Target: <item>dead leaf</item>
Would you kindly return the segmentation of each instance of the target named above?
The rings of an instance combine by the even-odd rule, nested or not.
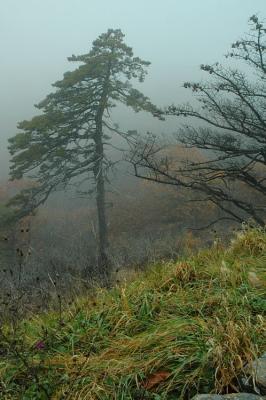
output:
[[[145,389],[149,390],[168,379],[171,374],[170,372],[164,371],[158,371],[150,376],[143,385]]]

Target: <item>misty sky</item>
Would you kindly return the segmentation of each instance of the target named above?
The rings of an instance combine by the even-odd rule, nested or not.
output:
[[[142,86],[142,91],[157,104],[162,106],[187,99],[187,93],[180,87],[184,81],[196,80],[201,76],[198,66],[202,63],[211,63],[222,60],[231,43],[243,35],[248,29],[247,21],[252,14],[257,13],[262,18],[266,18],[266,0],[88,0],[0,0],[0,46],[1,50],[0,99],[1,114],[0,125],[0,178],[7,177],[8,170],[7,138],[15,134],[18,121],[31,118],[36,112],[34,105],[44,98],[51,90],[51,84],[62,77],[62,73],[75,67],[65,59],[69,56],[88,52],[94,39],[109,28],[120,28],[126,36],[124,41],[133,48],[135,55],[152,62],[146,82]],[[117,116],[124,128],[161,131],[173,131],[173,126],[169,123],[159,123],[149,117],[123,114]]]

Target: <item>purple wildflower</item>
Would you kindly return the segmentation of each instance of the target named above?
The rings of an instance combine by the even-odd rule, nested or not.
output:
[[[37,350],[43,350],[45,348],[45,344],[42,340],[38,340],[40,341],[36,342],[35,347]]]

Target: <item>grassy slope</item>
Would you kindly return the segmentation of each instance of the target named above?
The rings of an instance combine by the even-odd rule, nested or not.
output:
[[[15,336],[6,326],[0,339],[2,343],[2,357],[0,363],[0,385],[3,399],[119,399],[172,399],[189,397],[198,392],[219,391],[234,387],[234,378],[245,363],[266,350],[265,329],[266,233],[258,230],[250,230],[239,235],[229,249],[223,249],[219,246],[201,252],[192,258],[175,263],[167,263],[152,267],[147,273],[138,276],[130,282],[108,291],[98,289],[87,298],[81,299],[63,312],[63,321],[54,313],[37,316],[20,324]]]

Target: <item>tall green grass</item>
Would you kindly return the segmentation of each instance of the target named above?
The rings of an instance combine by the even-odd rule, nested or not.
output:
[[[230,247],[224,248],[219,244],[192,257],[178,262],[167,262],[152,266],[147,272],[136,275],[134,279],[110,290],[96,289],[67,308],[60,317],[55,312],[34,316],[21,322],[15,334],[9,326],[2,327],[0,339],[0,381],[1,399],[89,399],[94,400],[165,399],[190,398],[197,393],[238,391],[237,377],[245,365],[266,350],[265,322],[266,302],[266,232],[259,229],[248,229],[238,234]]]

